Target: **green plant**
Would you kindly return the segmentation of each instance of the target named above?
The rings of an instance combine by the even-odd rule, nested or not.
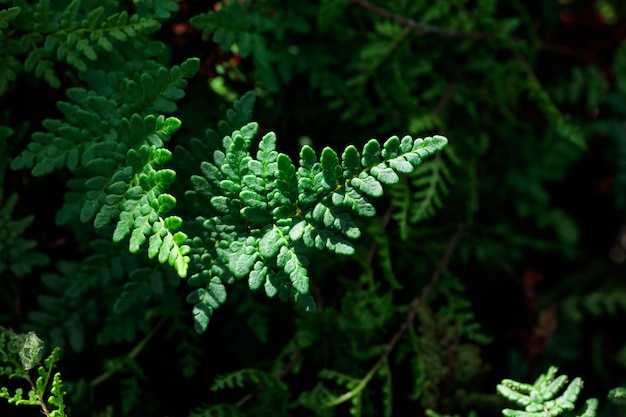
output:
[[[2,226],[1,238],[2,244],[2,258],[0,258],[0,273],[9,270],[11,274],[17,277],[23,277],[31,273],[34,268],[48,263],[48,257],[41,253],[33,250],[36,246],[36,241],[24,238],[24,233],[27,227],[33,222],[34,218],[32,215],[18,220],[11,218],[19,197],[15,194],[12,194],[9,198],[5,200],[0,212],[0,223]],[[2,198],[2,193],[0,193],[0,201]]]
[[[547,416],[558,416],[567,411],[574,410],[576,401],[581,390],[583,383],[581,378],[574,378],[560,395],[559,391],[569,382],[566,375],[556,376],[557,368],[551,367],[546,373],[541,375],[532,385],[518,382],[508,379],[503,380],[497,387],[498,393],[519,406],[525,407],[525,411],[506,409],[502,411],[503,415],[514,417]],[[598,404],[598,399],[592,398],[585,401],[584,409],[576,415],[587,417],[595,417]]]
[[[3,385],[0,389],[0,397],[17,406],[24,405],[38,406],[47,417],[66,417],[64,401],[65,392],[63,382],[59,372],[52,373],[59,356],[60,350],[56,347],[45,360],[43,365],[37,366],[43,355],[44,343],[35,333],[17,334],[6,328],[0,326],[0,376],[4,377],[21,379],[27,382],[29,386],[26,399],[22,387],[16,388],[13,394]],[[34,381],[29,373],[32,368],[37,368],[38,376]]]
[[[248,277],[248,285],[253,291],[263,287],[269,298],[278,295],[283,301],[291,299],[307,310],[315,310],[315,303],[309,295],[309,281],[306,269],[309,263],[306,253],[307,248],[327,249],[337,254],[352,255],[355,251],[350,239],[358,238],[361,232],[350,213],[373,218],[376,210],[367,197],[381,197],[383,184],[393,184],[399,181],[398,173],[409,174],[424,158],[441,149],[447,140],[440,136],[419,139],[391,137],[382,145],[373,139],[366,143],[361,153],[353,145],[345,149],[340,160],[335,151],[328,147],[323,150],[319,162],[313,148],[306,146],[300,151],[300,166],[297,170],[287,155],[276,152],[276,136],[272,133],[265,134],[260,142],[256,158],[251,157],[249,149],[258,127],[256,123],[249,123],[223,139],[222,148],[214,144],[219,138],[216,132],[208,132],[208,147],[213,153],[214,162],[204,161],[200,163],[203,176],[192,176],[195,190],[188,197],[199,200],[198,206],[212,207],[213,215],[195,219],[203,229],[203,236],[193,239],[196,251],[192,258],[200,271],[190,277],[189,285],[201,287],[186,299],[194,305],[194,314],[197,331],[205,331],[212,311],[225,301],[226,295],[223,284]],[[201,153],[208,157],[211,151]]]
[[[505,407],[489,383],[506,375],[519,381],[548,364],[577,368],[594,389],[608,391],[626,379],[626,348],[617,331],[623,311],[623,182],[624,35],[620,32],[626,13],[617,1],[544,2],[540,5],[516,1],[328,0],[314,4],[281,0],[178,1],[0,0],[0,184],[6,198],[1,205],[0,324],[24,334],[33,332],[61,351],[68,416],[336,415],[389,416],[404,413],[438,415],[492,415]],[[563,410],[571,396],[538,397],[524,385],[516,385],[537,410],[555,399],[554,414]]]

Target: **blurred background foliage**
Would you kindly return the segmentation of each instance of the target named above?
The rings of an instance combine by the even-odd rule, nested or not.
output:
[[[0,213],[3,254],[0,258],[0,323],[19,329],[34,329],[51,344],[64,348],[60,364],[71,398],[70,416],[349,415],[424,415],[425,409],[451,414],[497,415],[504,404],[493,388],[503,377],[529,381],[552,365],[585,380],[585,393],[605,398],[609,389],[626,383],[626,342],[623,325],[626,306],[626,6],[622,1],[552,0],[537,2],[482,0],[326,0],[306,3],[283,0],[178,1],[122,1],[119,7],[157,17],[162,27],[151,36],[166,47],[158,58],[169,66],[196,55],[203,63],[175,114],[184,122],[172,145],[184,147],[220,121],[232,102],[251,89],[258,95],[253,119],[279,136],[279,150],[295,158],[302,144],[340,149],[351,143],[361,147],[370,137],[446,135],[449,146],[391,189],[377,202],[378,218],[361,222],[368,233],[357,242],[357,255],[350,258],[310,253],[312,286],[319,312],[308,314],[250,291],[245,284],[231,286],[226,305],[216,312],[205,335],[195,335],[182,283],[168,270],[156,268],[96,234],[88,226],[55,217],[62,209],[68,172],[40,178],[7,168],[45,117],[59,117],[55,104],[76,81],[76,68],[62,67],[59,90],[28,74],[19,74],[0,98],[0,165],[4,191]],[[137,288],[152,287],[152,298],[128,301],[128,281]],[[601,405],[601,415],[620,415],[616,409]],[[122,297],[131,307],[112,310]],[[189,186],[182,180],[175,185],[183,192]],[[14,3],[0,0],[2,9]]]

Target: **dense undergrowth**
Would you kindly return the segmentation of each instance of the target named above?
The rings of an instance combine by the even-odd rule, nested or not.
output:
[[[626,259],[626,9],[619,1],[504,1],[326,0],[319,2],[248,0],[209,2],[186,0],[0,0],[0,247],[0,394],[1,398],[33,407],[0,404],[1,415],[160,416],[272,415],[276,416],[557,415],[578,408],[583,416],[624,415],[626,364],[624,263]]]

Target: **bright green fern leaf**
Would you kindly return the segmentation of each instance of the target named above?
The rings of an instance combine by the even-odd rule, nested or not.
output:
[[[118,203],[121,209],[116,227],[112,239],[118,243],[130,234],[130,241],[129,250],[133,253],[138,252],[141,246],[149,240],[148,254],[150,258],[157,257],[160,263],[168,263],[175,268],[182,278],[186,275],[189,259],[187,255],[189,248],[184,244],[187,239],[186,235],[178,230],[181,224],[181,219],[174,217],[164,217],[177,203],[174,197],[164,192],[175,179],[175,171],[159,168],[170,159],[171,153],[165,149],[157,148],[153,146],[143,145],[138,151],[130,150],[127,155],[127,164],[133,168],[135,173],[124,195]]]
[[[572,380],[562,393],[558,395],[567,382],[567,376],[563,375],[556,377],[557,368],[551,367],[546,373],[541,375],[532,385],[518,382],[508,379],[503,380],[497,387],[498,393],[519,406],[524,407],[524,411],[505,409],[501,412],[508,417],[532,417],[555,416],[574,410],[576,401],[583,385],[581,378],[576,378]],[[595,417],[598,403],[597,399],[589,399],[585,404],[584,409],[576,415],[580,417]]]
[[[202,176],[191,177],[196,190],[186,195],[193,200],[211,202],[205,216],[196,221],[203,231],[202,236],[192,239],[194,250],[190,256],[199,269],[189,280],[190,285],[205,288],[196,291],[187,300],[193,303],[197,329],[204,330],[212,313],[221,303],[201,295],[217,282],[228,283],[235,279],[246,278],[251,289],[263,289],[268,296],[292,301],[308,310],[316,308],[309,294],[308,261],[306,253],[309,248],[326,249],[338,254],[354,255],[354,247],[350,240],[358,238],[361,232],[352,216],[374,216],[375,210],[368,197],[382,195],[383,185],[399,181],[398,173],[410,172],[421,163],[422,159],[443,148],[447,140],[440,136],[422,139],[392,137],[381,146],[377,140],[368,141],[361,154],[354,146],[347,147],[341,158],[330,148],[323,149],[320,161],[311,147],[304,146],[300,154],[300,166],[297,170],[289,157],[276,151],[276,136],[270,132],[261,139],[255,157],[249,150],[258,127],[256,123],[249,123],[222,139],[223,148],[213,151],[212,159],[201,164]]]

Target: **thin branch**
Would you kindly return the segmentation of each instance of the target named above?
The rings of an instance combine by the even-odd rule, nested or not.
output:
[[[394,13],[386,9],[376,5],[366,0],[348,0],[352,3],[377,15],[406,27],[418,34],[425,35],[433,35],[451,38],[474,39],[488,41],[496,41],[511,47],[517,47],[530,46],[537,49],[559,54],[572,56],[581,59],[591,59],[590,54],[565,45],[555,45],[542,42],[533,42],[529,43],[523,40],[509,39],[504,39],[487,32],[474,32],[451,29],[420,23],[414,20]]]
[[[428,284],[424,287],[419,295],[415,296],[410,305],[410,309],[404,321],[398,330],[389,341],[385,350],[374,367],[376,370],[381,366],[398,343],[405,332],[414,319],[420,306],[424,301],[432,289],[438,281],[442,273],[447,269],[450,259],[456,248],[465,228],[463,224],[460,224],[448,243],[441,259]]]
[[[358,386],[346,393],[325,404],[325,406],[330,407],[338,405],[348,400],[359,393],[387,360],[389,356],[413,321],[421,304],[426,298],[431,290],[438,281],[442,273],[446,270],[450,260],[464,231],[464,225],[460,224],[447,245],[443,255],[436,269],[433,273],[429,282],[423,289],[421,293],[412,300],[410,310],[397,332],[391,338],[382,354],[378,360],[363,379],[359,382]],[[234,406],[239,408],[252,399],[260,392],[265,389],[265,385],[259,385],[240,399]],[[292,367],[296,364],[298,359],[301,354],[301,349],[294,353],[290,362],[277,374],[277,378],[282,379],[288,374]]]
[[[283,379],[290,371],[296,364],[302,353],[301,349],[294,352],[290,361],[284,368],[280,370],[276,376],[279,379]],[[240,408],[246,403],[252,399],[261,391],[266,388],[265,385],[259,385],[251,391],[242,397],[235,405],[236,408]]]
[[[381,226],[384,231],[387,228],[391,220],[393,212],[396,208],[394,204],[389,204],[386,211],[381,220]],[[366,260],[366,265],[371,266],[379,246],[375,241],[370,247]]]
[[[240,408],[246,403],[256,396],[259,392],[265,389],[265,385],[259,385],[254,388],[254,389],[244,396],[234,405],[236,408]]]
[[[360,84],[365,84],[370,78],[377,70],[389,57],[399,46],[408,36],[413,30],[409,27],[405,27],[403,30],[393,41],[386,49],[382,55],[368,68],[364,75],[360,80]]]
[[[462,67],[456,71],[453,79],[448,83],[444,91],[442,96],[431,113],[431,115],[439,119],[442,119],[443,112],[449,100],[452,96],[461,73]]]
[[[462,67],[456,71],[453,79],[449,82],[440,99],[431,112],[431,115],[436,118],[441,119],[444,110],[455,89],[457,81],[459,78],[462,71]],[[392,202],[387,208],[381,220],[381,224],[383,231],[387,228],[392,218],[392,215],[396,208],[396,207]],[[370,247],[366,260],[366,265],[371,266],[378,249],[378,245],[375,241]],[[441,152],[438,152],[435,158],[440,160],[441,156]]]
[[[35,395],[44,415],[48,417],[50,416],[50,412],[48,408],[45,400],[42,396],[38,391],[35,383],[31,378],[28,372],[29,371],[25,371],[24,379],[30,384],[32,391]],[[52,368],[48,372],[47,380],[43,387],[47,387],[49,378],[52,372]]]
[[[378,371],[383,364],[387,361],[389,356],[413,321],[420,306],[439,279],[442,273],[446,270],[450,260],[464,231],[465,226],[460,224],[448,243],[441,259],[428,284],[423,288],[422,292],[413,299],[410,305],[411,307],[404,321],[388,343],[385,349],[377,361],[366,375],[359,383],[356,387],[336,398],[326,403],[325,407],[332,407],[340,404],[350,399],[362,391]]]
[[[161,327],[167,319],[163,317],[156,325],[130,352],[126,356],[126,358],[132,361],[134,360],[148,343],[156,334]],[[106,372],[95,378],[90,382],[90,386],[94,387],[98,385],[106,380],[112,376],[118,371],[120,370],[121,366],[117,366],[112,369]]]
[[[429,35],[435,35],[448,37],[474,39],[493,40],[501,40],[488,33],[478,32],[469,32],[443,28],[417,22],[416,21],[394,13],[388,10],[373,4],[366,0],[348,0],[351,2],[382,17],[395,22],[412,30],[420,34]]]

